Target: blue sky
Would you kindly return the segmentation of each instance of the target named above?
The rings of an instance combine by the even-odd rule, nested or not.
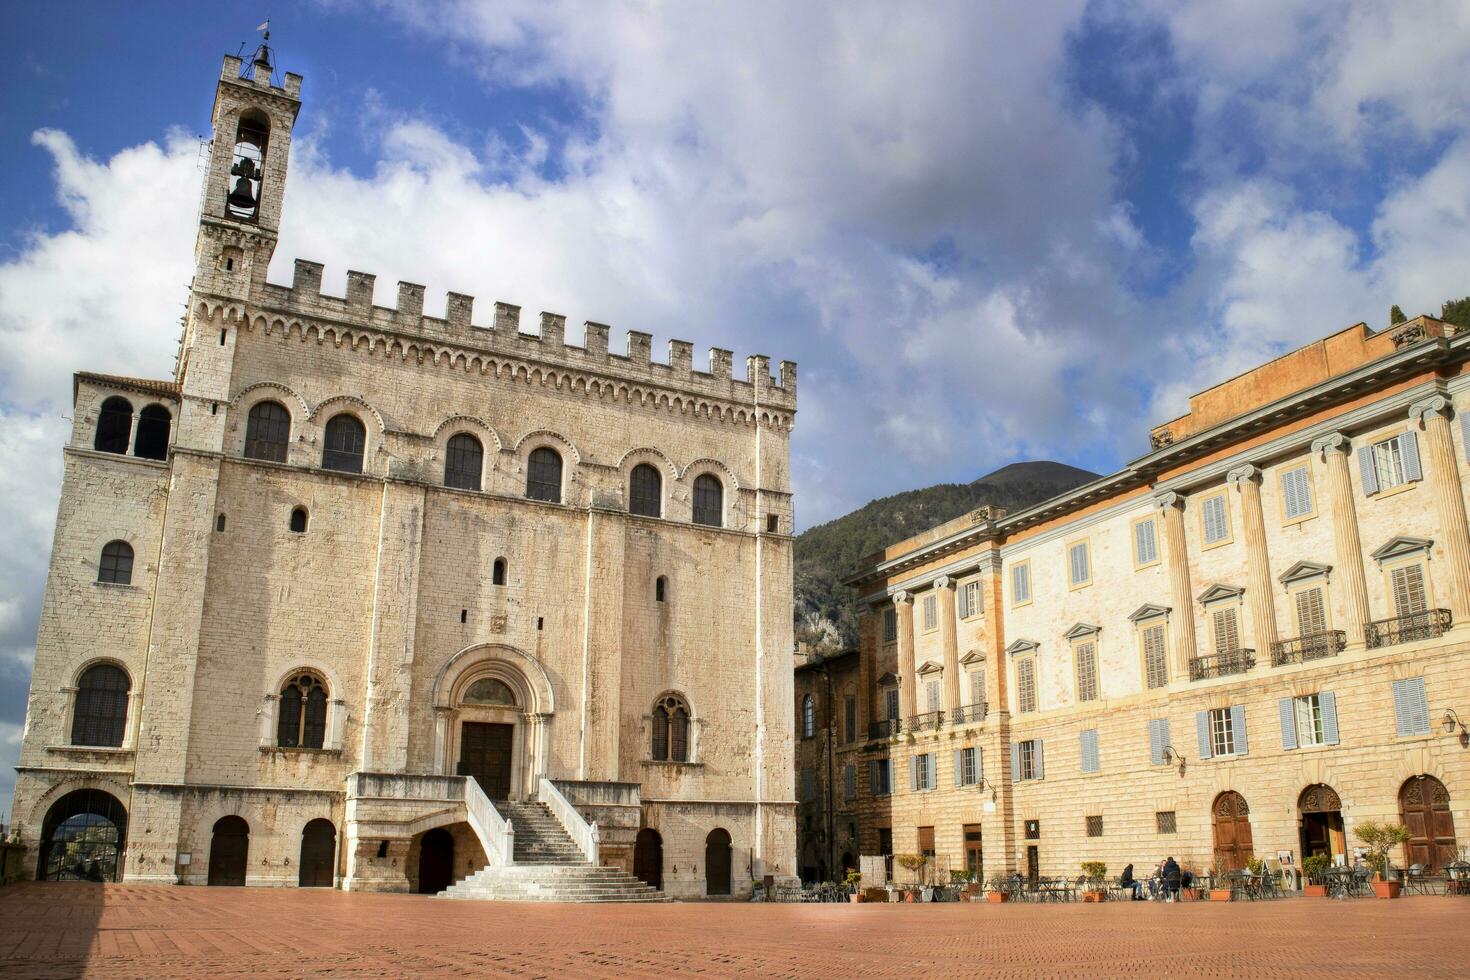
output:
[[[1144,451],[1148,426],[1183,411],[1188,395],[1273,355],[1362,320],[1380,328],[1393,302],[1413,316],[1470,290],[1470,7],[1455,1],[1056,0],[1050,3],[628,4],[318,0],[271,12],[278,67],[306,76],[274,279],[284,281],[297,255],[327,263],[326,288],[340,291],[347,266],[378,273],[378,302],[392,305],[398,278],[427,284],[433,313],[448,289],[476,294],[482,320],[496,299],[613,325],[614,350],[626,328],[726,348],[800,362],[800,409],[792,459],[799,521],[809,527],[878,496],[943,480],[968,480],[1016,459],[1051,458],[1102,471]],[[12,558],[0,573],[0,765],[10,765],[18,740],[56,501],[72,371],[84,369],[153,376],[170,373],[191,258],[199,157],[220,57],[254,41],[258,13],[218,4],[13,3],[0,7],[0,32],[11,41],[0,92],[0,447],[12,464],[0,477],[0,546]]]

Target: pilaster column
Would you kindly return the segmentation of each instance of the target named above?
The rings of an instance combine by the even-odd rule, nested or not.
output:
[[[1424,440],[1430,465],[1428,479],[1438,516],[1450,574],[1448,584],[1451,609],[1457,623],[1466,622],[1470,615],[1470,524],[1467,519],[1458,471],[1458,464],[1450,430],[1449,415],[1452,410],[1447,398],[1437,395],[1411,405],[1409,412],[1410,419],[1421,424],[1425,434]]]
[[[1174,677],[1188,677],[1190,662],[1197,656],[1195,616],[1183,514],[1184,499],[1172,490],[1155,495],[1154,499],[1163,518],[1167,568],[1170,582],[1173,610],[1172,637],[1174,649]]]
[[[1261,472],[1256,466],[1247,464],[1229,471],[1227,481],[1236,488],[1239,496],[1246,551],[1250,605],[1258,654],[1263,659],[1270,656],[1273,646],[1279,638],[1278,633],[1263,511],[1259,483]]]
[[[1336,580],[1344,591],[1346,619],[1342,626],[1350,644],[1364,643],[1364,627],[1370,618],[1367,597],[1363,555],[1349,468],[1350,443],[1346,436],[1336,433],[1314,440],[1311,451],[1323,457],[1327,474],[1327,494],[1331,508],[1336,560]]]
[[[938,611],[943,659],[943,691],[944,711],[952,714],[961,705],[956,620],[956,583],[947,575],[935,580],[934,587],[938,595]]]
[[[900,716],[905,720],[916,715],[916,680],[914,658],[913,597],[907,591],[899,591],[893,597],[897,613],[897,650],[900,703]]]

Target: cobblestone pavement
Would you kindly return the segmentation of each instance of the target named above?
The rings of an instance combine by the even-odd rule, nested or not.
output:
[[[1470,898],[1414,897],[1391,902],[1290,899],[1258,904],[954,905],[804,905],[696,904],[576,906],[445,901],[421,896],[348,894],[335,891],[26,884],[0,888],[0,975],[37,978],[81,976],[187,978],[331,976],[337,978],[431,976],[598,978],[615,976],[780,977],[1019,977],[1132,976],[1303,977],[1462,976],[1470,962]]]

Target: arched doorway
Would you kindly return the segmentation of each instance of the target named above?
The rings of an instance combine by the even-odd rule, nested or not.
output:
[[[441,827],[429,831],[424,834],[420,844],[418,879],[418,893],[423,894],[437,894],[450,886],[453,882],[454,850],[454,838],[450,832]]]
[[[1299,797],[1298,806],[1300,825],[1301,859],[1322,854],[1335,862],[1340,857],[1346,862],[1347,843],[1339,796],[1331,787],[1324,784],[1314,784],[1305,788]]]
[[[857,869],[857,865],[851,853],[852,852],[844,852],[841,857],[842,870],[845,878],[846,873]]]
[[[323,818],[318,818],[309,822],[303,830],[299,864],[299,887],[331,887],[334,883],[334,864],[336,837],[335,827],[332,822]]]
[[[722,828],[716,828],[707,835],[705,856],[707,895],[731,895],[731,835]]]
[[[1249,809],[1244,797],[1234,791],[1227,791],[1217,796],[1212,807],[1214,831],[1214,863],[1216,868],[1223,867],[1227,870],[1239,870],[1245,868],[1249,859],[1253,856],[1253,844],[1249,816]]]
[[[84,789],[66,794],[50,807],[43,821],[42,842],[38,865],[38,879],[56,881],[118,881],[123,863],[127,818],[126,811],[116,798],[102,790]]]
[[[1457,859],[1456,834],[1449,805],[1450,798],[1446,788],[1436,777],[1421,774],[1404,782],[1399,793],[1399,803],[1402,822],[1408,827],[1411,837],[1406,847],[1408,864],[1424,864],[1431,873],[1440,874],[1446,866]]]
[[[246,884],[246,874],[249,840],[249,827],[247,822],[239,816],[232,815],[221,818],[214,824],[209,856],[208,875],[208,884],[212,886],[242,886]]]
[[[440,773],[474,776],[477,787],[492,800],[522,800],[534,795],[539,778],[547,772],[548,724],[556,711],[550,679],[540,661],[521,650],[500,644],[480,644],[462,650],[441,667],[432,689],[435,712],[435,769]]]
[[[512,795],[519,713],[517,695],[508,684],[494,676],[482,676],[470,683],[460,695],[461,721],[459,755],[456,773],[473,777],[490,800],[508,800]]]
[[[662,890],[662,873],[663,859],[661,834],[651,828],[642,828],[636,837],[634,855],[634,873],[636,877],[653,888]]]

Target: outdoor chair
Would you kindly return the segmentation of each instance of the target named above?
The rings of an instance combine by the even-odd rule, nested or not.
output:
[[[1448,896],[1457,895],[1470,895],[1470,862],[1454,862],[1447,866],[1444,894]]]
[[[1434,880],[1430,875],[1426,866],[1421,863],[1417,863],[1409,866],[1402,876],[1404,894],[1429,894]]]

